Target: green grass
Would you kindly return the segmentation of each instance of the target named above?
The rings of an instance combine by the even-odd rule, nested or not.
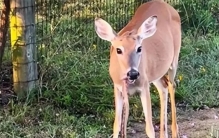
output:
[[[0,112],[1,116],[0,117],[0,138],[17,138],[21,137],[30,138],[34,137],[39,138],[45,137],[46,138],[54,137],[67,138],[77,138],[88,137],[86,138],[93,137],[104,136],[104,134],[107,130],[101,118],[97,118],[94,116],[76,116],[66,110],[61,109],[55,107],[51,105],[41,104],[35,104],[29,105],[21,103],[15,104],[12,101],[7,108],[3,108]]]
[[[114,9],[110,11],[108,4],[100,10],[96,1],[91,6],[84,0],[84,3],[68,4],[71,8],[78,11],[78,15],[83,15],[83,17],[79,17],[75,15],[72,17],[70,11],[64,11],[60,14],[58,11],[60,5],[55,7],[50,14],[54,16],[58,14],[59,20],[53,18],[48,22],[39,23],[37,27],[39,56],[40,63],[40,85],[38,89],[29,95],[24,103],[15,103],[12,101],[0,111],[0,138],[15,137],[55,137],[90,138],[107,137],[111,135],[114,116],[114,110],[113,87],[108,71],[109,53],[109,43],[99,39],[95,33],[93,21],[96,16],[102,17],[112,24],[113,28],[118,31],[124,26],[131,17],[135,8],[128,9],[129,14],[123,9],[125,1],[121,1],[119,4],[111,3]],[[218,81],[219,73],[219,34],[213,32],[212,25],[208,34],[202,35],[198,35],[197,26],[190,26],[192,31],[187,30],[183,32],[182,46],[179,63],[179,67],[176,79],[178,85],[177,89],[176,98],[177,102],[185,102],[191,107],[196,108],[205,105],[212,107],[219,105],[219,95],[218,91],[219,87]],[[130,98],[130,116],[135,119],[143,119],[142,108],[140,100],[138,96],[134,96]],[[158,118],[159,102],[159,98],[156,90],[152,86],[152,102],[155,118]],[[48,21],[42,12],[38,21]],[[136,7],[131,2],[128,7]],[[11,58],[7,53],[4,59]],[[48,6],[43,7],[48,9]]]
[[[219,104],[218,100],[219,96],[218,90],[219,86],[218,84],[219,70],[219,58],[218,54],[219,50],[219,39],[218,35],[208,35],[204,36],[201,36],[197,38],[194,38],[190,36],[184,36],[180,59],[179,69],[178,74],[179,75],[183,76],[183,79],[180,84],[177,90],[178,90],[178,94],[185,100],[193,106],[199,106],[203,105],[214,106],[218,106]]]

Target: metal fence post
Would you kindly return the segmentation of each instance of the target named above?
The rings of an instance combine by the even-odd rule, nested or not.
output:
[[[14,91],[17,93],[18,97],[26,97],[28,93],[36,87],[38,78],[37,63],[37,55],[36,42],[35,21],[35,0],[11,0],[10,26],[11,44],[12,57],[13,69],[13,73]]]

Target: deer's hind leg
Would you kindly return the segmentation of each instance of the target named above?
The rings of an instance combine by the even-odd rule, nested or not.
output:
[[[176,28],[172,28],[172,31],[174,35],[174,56],[173,61],[171,67],[168,71],[168,87],[170,95],[171,108],[172,120],[172,127],[171,125],[172,133],[172,138],[179,138],[179,135],[177,121],[176,112],[175,97],[175,93],[176,85],[174,80],[175,78],[178,66],[179,55],[181,47],[181,26],[177,23],[172,25]]]
[[[176,72],[176,70],[174,67],[172,70],[171,68],[168,72],[169,81],[168,82],[168,87],[170,95],[171,109],[172,124],[171,128],[172,132],[172,138],[179,138],[178,128],[177,121],[176,112],[175,97],[175,91],[176,85],[174,81],[175,76]]]

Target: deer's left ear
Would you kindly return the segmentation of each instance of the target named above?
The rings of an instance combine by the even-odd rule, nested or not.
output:
[[[144,21],[138,30],[138,34],[137,32],[138,36],[139,36],[143,39],[150,37],[155,34],[155,33],[157,29],[157,16],[150,16],[149,18]]]

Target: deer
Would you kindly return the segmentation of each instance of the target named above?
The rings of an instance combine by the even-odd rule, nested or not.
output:
[[[175,78],[177,72],[181,43],[181,21],[179,13],[170,5],[162,0],[153,0],[142,4],[138,7],[130,21],[117,34],[109,23],[100,17],[96,17],[94,21],[94,26],[96,34],[103,40],[110,42],[111,45],[110,52],[109,74],[112,80],[114,89],[115,115],[113,126],[113,138],[118,138],[121,130],[123,102],[122,92],[127,86],[127,92],[129,96],[138,93],[142,104],[145,121],[145,129],[146,133],[149,138],[155,138],[155,132],[152,120],[152,109],[150,91],[151,84],[153,84],[157,89],[160,99],[160,138],[168,138],[167,125],[168,120],[167,115],[168,93],[170,97],[171,109],[171,115],[172,125],[171,123],[172,138],[179,138],[177,119],[176,113],[175,92],[176,87]],[[124,120],[124,129],[125,138],[127,137],[127,124],[129,113],[129,104],[127,99],[126,101],[125,108],[126,108]]]

